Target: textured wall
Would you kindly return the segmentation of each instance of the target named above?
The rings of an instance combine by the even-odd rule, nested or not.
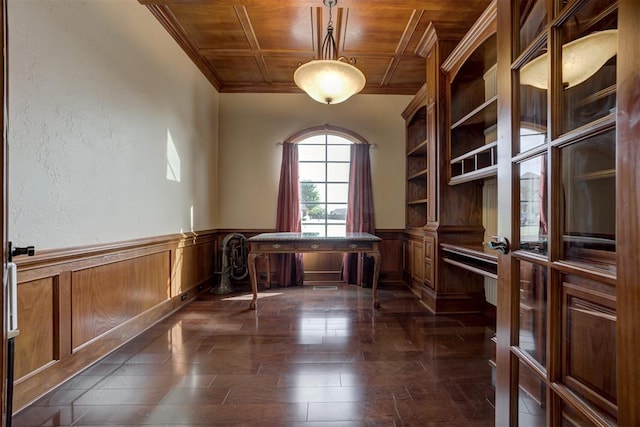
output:
[[[9,50],[9,237],[16,244],[35,244],[38,249],[55,248],[124,240],[214,227],[217,192],[217,123],[219,95],[145,7],[133,0],[8,0]]]
[[[401,114],[411,100],[412,96],[366,95],[357,95],[341,104],[331,105],[320,104],[303,94],[220,94],[220,137],[219,168],[220,176],[219,199],[220,228],[275,228],[277,190],[282,152],[282,148],[275,145],[295,133],[306,128],[327,123],[354,131],[378,147],[370,150],[377,228],[404,228],[405,162],[405,126]]]

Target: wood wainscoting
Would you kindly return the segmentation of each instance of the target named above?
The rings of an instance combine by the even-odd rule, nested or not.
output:
[[[20,335],[16,338],[14,397],[13,408],[17,412],[38,397],[62,383],[193,299],[198,293],[209,289],[213,282],[219,245],[216,231],[163,236],[111,244],[59,250],[43,251],[32,257],[19,257],[15,260],[18,266],[18,306]]]

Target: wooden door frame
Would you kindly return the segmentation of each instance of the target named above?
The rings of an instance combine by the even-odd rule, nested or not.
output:
[[[7,250],[7,181],[6,177],[7,171],[7,126],[6,119],[8,98],[7,93],[7,7],[6,0],[0,0],[0,21],[2,29],[0,37],[2,41],[2,57],[0,85],[2,96],[2,103],[0,115],[1,142],[0,143],[0,185],[2,195],[1,198],[2,224],[0,227],[0,240],[2,243],[2,260],[3,272],[5,271],[8,257]],[[5,320],[7,317],[7,308],[4,290],[6,285],[6,275],[3,274],[3,285],[0,289],[1,312],[0,319],[0,327],[2,331],[2,342],[0,345],[0,377],[2,380],[2,385],[0,388],[0,395],[1,415],[0,426],[5,426],[7,415],[6,395],[7,391],[7,363],[6,359],[7,351],[7,327]]]
[[[513,43],[515,39],[512,35],[512,19],[515,15],[513,2],[508,0],[498,2],[497,27],[497,69],[498,123],[497,128],[498,152],[498,187],[510,188],[510,192],[499,191],[497,208],[498,216],[498,235],[512,241],[513,208],[512,203],[518,196],[513,194],[512,178],[512,143],[516,125],[512,115],[512,93],[515,85],[511,68],[512,57],[515,50]],[[511,346],[516,340],[517,333],[513,307],[518,304],[517,295],[511,286],[512,278],[517,277],[510,254],[498,253],[498,285],[496,319],[496,368],[495,425],[508,427],[517,424],[517,413],[518,401],[511,396],[517,396],[517,384],[512,379],[517,373],[517,363],[511,352]]]
[[[619,425],[640,425],[640,408],[637,403],[640,396],[640,369],[637,364],[640,351],[637,329],[640,324],[640,312],[638,305],[640,301],[640,263],[638,263],[638,249],[640,245],[640,223],[638,219],[640,198],[640,162],[638,144],[640,137],[640,105],[638,91],[640,84],[640,46],[638,39],[640,24],[640,3],[636,0],[620,0],[618,9],[619,49],[617,67],[617,165],[617,195],[616,235],[617,245],[617,313],[616,336],[618,420]]]

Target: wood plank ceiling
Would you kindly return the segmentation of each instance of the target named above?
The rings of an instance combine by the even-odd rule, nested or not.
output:
[[[287,1],[259,0],[137,0],[150,10],[219,92],[265,92],[278,93],[299,92],[293,81],[293,74],[298,65],[320,57],[319,51],[326,32],[329,10],[321,0],[295,0]],[[426,80],[425,60],[415,52],[428,27],[432,25],[441,39],[460,39],[488,4],[489,0],[339,0],[337,6],[333,8],[334,36],[338,45],[339,56],[356,57],[356,65],[366,76],[367,84],[362,93],[389,94],[415,94]]]

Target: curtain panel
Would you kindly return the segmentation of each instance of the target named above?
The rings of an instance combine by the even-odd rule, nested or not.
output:
[[[346,221],[346,232],[364,232],[375,234],[375,223],[373,197],[369,150],[370,144],[352,144],[351,151],[348,202]],[[363,268],[364,258],[359,254],[345,254],[343,258],[342,278],[345,282],[355,284],[365,284],[364,279],[372,273],[367,267]]]
[[[301,232],[300,202],[298,164],[298,153],[297,146],[292,143],[284,143],[283,148],[282,162],[278,194],[277,207],[276,232]],[[302,285],[304,275],[302,254],[280,254],[278,257],[278,282],[280,286]]]

